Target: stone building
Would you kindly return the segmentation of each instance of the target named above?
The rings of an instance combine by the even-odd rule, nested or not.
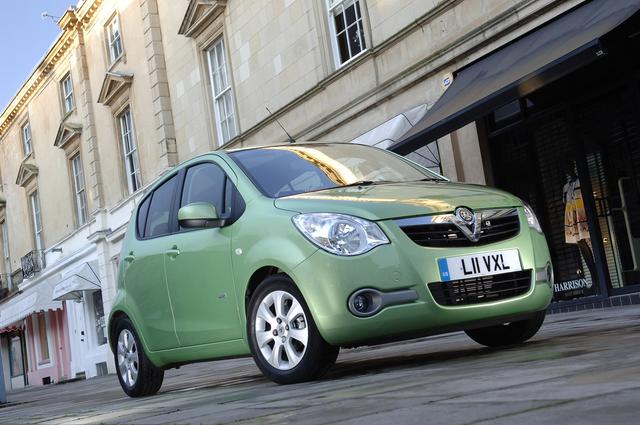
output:
[[[131,211],[147,186],[158,176],[180,162],[210,150],[287,142],[277,119],[296,140],[366,143],[396,150],[454,180],[501,186],[531,202],[541,215],[552,248],[562,308],[577,308],[577,304],[615,302],[610,298],[637,291],[640,242],[634,219],[620,209],[621,202],[634,209],[637,190],[634,160],[614,173],[598,153],[624,142],[630,147],[624,157],[635,158],[636,123],[631,117],[638,74],[619,51],[638,48],[635,33],[637,0],[578,0],[83,0],[63,14],[58,38],[0,116],[0,217],[3,260],[0,264],[0,338],[6,382],[14,388],[112,372],[115,366],[106,344],[105,321],[115,292],[121,242]],[[575,161],[570,174],[598,193],[584,197],[592,236],[587,244],[567,244],[563,237],[565,174],[549,172],[549,163],[561,157]],[[600,115],[610,130],[593,137],[586,149],[574,137],[577,122],[587,120],[589,98],[577,96],[581,84],[601,87],[609,105],[625,92],[624,111]],[[580,108],[574,109],[562,96],[581,98]],[[583,114],[569,119],[568,112],[578,110]],[[615,74],[618,86],[606,80]]]

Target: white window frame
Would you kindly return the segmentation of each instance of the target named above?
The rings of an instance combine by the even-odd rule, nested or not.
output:
[[[30,121],[26,121],[21,127],[22,140],[22,144],[24,157],[29,156],[33,151],[32,131],[31,130]]]
[[[44,249],[43,231],[41,211],[41,206],[39,197],[37,189],[30,194],[29,197],[31,208],[33,224],[34,239],[35,245],[35,250],[40,251]]]
[[[63,102],[64,113],[67,114],[75,109],[75,103],[73,91],[73,84],[70,72],[62,79],[61,83]]]
[[[363,11],[365,6],[363,0],[327,0],[329,27],[331,34],[331,42],[333,50],[334,61],[337,68],[339,68],[354,60],[368,50],[368,46],[365,27],[366,23],[364,18]],[[350,45],[347,39],[347,48],[349,52],[349,58],[343,61],[340,55],[340,49],[338,41],[338,35],[335,23],[335,15],[342,13],[345,20],[345,28],[342,32],[347,32],[349,28],[360,23],[362,30],[357,32],[361,47],[361,51],[355,54],[352,54]],[[360,15],[357,15],[357,9],[355,10],[356,14],[356,21],[347,27],[344,10],[356,3],[359,5]]]
[[[124,50],[122,41],[120,25],[119,18],[116,14],[106,23],[107,46],[110,60],[112,64],[116,62],[119,58],[123,56]]]
[[[80,152],[79,152],[70,158],[75,204],[77,221],[79,226],[86,224],[88,216],[87,211],[86,190],[84,178],[84,173]]]
[[[238,135],[238,131],[236,115],[235,111],[233,90],[231,83],[231,75],[228,69],[226,51],[223,37],[221,36],[216,40],[206,52],[208,64],[210,83],[212,92],[215,120],[215,125],[217,133],[219,146],[223,145]]]
[[[123,156],[128,192],[132,194],[139,190],[142,186],[141,182],[140,169],[134,127],[133,119],[130,106],[128,106],[118,115],[118,119]]]

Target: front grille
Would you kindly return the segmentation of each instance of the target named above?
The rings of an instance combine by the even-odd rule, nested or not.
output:
[[[479,240],[475,242],[470,241],[456,225],[452,222],[421,224],[412,224],[402,225],[402,219],[399,224],[404,232],[412,241],[421,246],[428,247],[463,247],[483,245],[501,241],[514,237],[519,233],[520,227],[519,218],[516,209],[510,211],[507,215],[487,217],[483,217],[481,221]]]
[[[428,287],[436,302],[441,305],[448,306],[470,305],[506,299],[527,293],[530,288],[532,279],[532,270],[528,270],[454,281],[429,283]]]

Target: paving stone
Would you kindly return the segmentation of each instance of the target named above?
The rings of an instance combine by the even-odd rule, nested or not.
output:
[[[285,423],[308,424],[337,423],[366,424],[545,424],[636,424],[640,394],[640,351],[637,346],[640,335],[640,305],[555,314],[548,317],[540,333],[528,343],[502,349],[489,349],[472,342],[462,332],[373,347],[342,350],[337,364],[323,380],[283,387],[263,378],[250,358],[194,364],[167,371],[161,393],[152,397],[132,399],[124,395],[114,375],[59,385],[23,389],[9,393],[7,405],[0,407],[0,423],[14,424],[161,423]]]

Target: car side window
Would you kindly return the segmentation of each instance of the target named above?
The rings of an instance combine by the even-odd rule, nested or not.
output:
[[[145,226],[150,203],[151,201],[151,196],[147,196],[144,200],[140,205],[138,209],[138,212],[136,224],[136,230],[139,237],[144,237]]]
[[[154,190],[151,200],[147,217],[144,236],[148,238],[166,234],[168,234],[170,227],[169,220],[172,201],[177,182],[177,176],[174,176]]]
[[[225,189],[227,177],[223,170],[218,165],[211,163],[203,163],[187,168],[180,206],[184,206],[196,202],[206,202],[214,205],[220,217],[230,214],[231,202],[225,202]]]

